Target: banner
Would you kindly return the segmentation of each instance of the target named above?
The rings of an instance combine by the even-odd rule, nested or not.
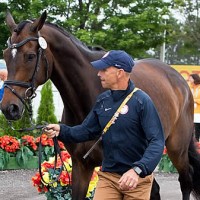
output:
[[[198,74],[200,77],[200,66],[190,65],[171,65],[171,67],[172,67],[176,70],[183,76],[185,80],[188,80],[189,75],[192,74]]]
[[[183,76],[186,81],[188,81],[188,78],[190,74],[198,74],[200,77],[200,66],[188,65],[171,65],[171,67],[172,67],[176,70]],[[193,106],[197,109],[194,110],[194,122],[196,123],[200,123],[200,116],[199,109],[196,108],[195,105]],[[197,104],[196,105],[197,107]]]

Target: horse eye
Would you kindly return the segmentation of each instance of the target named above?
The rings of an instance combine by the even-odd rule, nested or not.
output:
[[[28,54],[27,56],[27,60],[30,61],[31,61],[37,56],[34,54]]]

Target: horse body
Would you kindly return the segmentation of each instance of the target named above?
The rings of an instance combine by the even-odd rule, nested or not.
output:
[[[46,15],[44,12],[41,17],[32,23],[28,22],[17,26],[9,13],[6,19],[7,23],[12,32],[11,43],[19,43],[31,36],[37,37],[41,35],[46,39],[48,46],[43,53],[39,61],[37,52],[39,47],[38,42],[31,40],[19,47],[16,57],[12,57],[12,49],[8,48],[4,54],[8,69],[8,80],[12,80],[9,84],[11,89],[5,87],[5,94],[1,104],[2,110],[7,119],[17,119],[22,115],[23,109],[23,101],[18,98],[26,98],[26,88],[24,88],[24,82],[34,82],[35,89],[38,85],[43,84],[49,77],[60,92],[64,105],[64,110],[62,122],[71,125],[80,124],[88,113],[95,101],[97,95],[103,91],[97,76],[97,72],[91,67],[90,62],[98,59],[104,55],[106,51],[94,51],[89,49],[78,40],[63,30],[51,24],[45,23]],[[165,133],[166,144],[170,158],[177,169],[179,173],[179,179],[184,200],[189,200],[191,190],[200,200],[200,170],[200,160],[194,147],[193,136],[193,99],[189,87],[182,77],[177,72],[167,65],[155,59],[144,59],[136,62],[131,77],[136,86],[147,92],[155,104],[160,116]],[[73,192],[72,196],[74,200],[83,200],[86,194],[88,186],[94,167],[101,165],[102,155],[101,147],[99,144],[84,161],[83,156],[88,150],[94,142],[88,142],[79,144],[64,144],[71,155],[73,166],[72,186]],[[16,80],[21,82],[17,86],[15,83]],[[40,60],[40,67],[36,67],[35,67]],[[16,90],[17,95],[13,93],[12,89]],[[35,76],[32,75],[37,68]]]

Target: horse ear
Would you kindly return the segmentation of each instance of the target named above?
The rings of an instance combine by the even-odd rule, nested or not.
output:
[[[47,17],[47,13],[46,10],[45,10],[40,17],[41,18],[37,18],[39,19],[35,20],[33,24],[32,24],[30,29],[32,30],[30,31],[36,32],[40,30],[43,26]]]
[[[7,25],[9,28],[11,32],[12,33],[17,26],[10,12],[8,11],[7,11],[5,20]]]

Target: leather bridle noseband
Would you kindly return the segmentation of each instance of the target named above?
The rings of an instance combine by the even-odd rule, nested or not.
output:
[[[40,45],[38,49],[37,55],[37,59],[35,67],[31,80],[31,82],[27,82],[12,80],[6,80],[4,83],[4,87],[9,89],[15,96],[17,96],[27,109],[30,115],[32,116],[33,113],[32,110],[31,100],[35,97],[36,97],[36,92],[35,81],[37,72],[39,71],[41,59],[44,49],[42,46],[43,45],[38,44]],[[42,38],[44,41],[45,39],[41,37],[32,37],[27,38],[22,41],[21,42],[12,44],[11,42],[11,38],[9,36],[8,43],[8,48],[12,49],[16,49],[21,47],[30,41],[39,41],[40,38]],[[26,89],[24,98],[20,96],[12,86],[17,86],[25,88],[27,88],[27,91]],[[46,56],[44,55],[45,60],[46,64],[46,78],[45,82],[47,81],[48,77],[49,65]],[[31,95],[28,95],[29,91],[31,91]]]

